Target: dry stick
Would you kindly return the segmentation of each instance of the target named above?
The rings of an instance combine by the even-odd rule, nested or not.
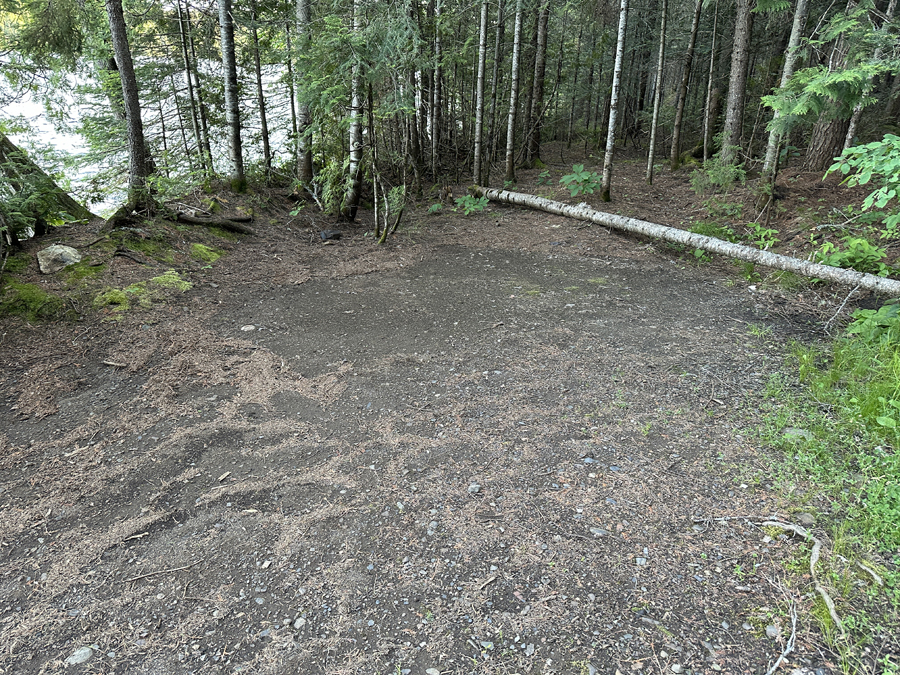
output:
[[[796,641],[796,635],[797,613],[794,603],[791,600],[790,605],[790,612],[792,627],[790,636],[783,651],[774,664],[767,670],[766,675],[773,675],[787,655],[791,653],[794,649]]]
[[[759,524],[764,527],[776,527],[784,530],[791,531],[813,542],[813,546],[810,557],[810,570],[815,589],[822,599],[826,606],[832,619],[839,628],[842,635],[847,635],[840,618],[837,613],[833,599],[819,582],[816,574],[815,567],[821,555],[822,542],[802,527],[794,524],[768,520]]]
[[[631,233],[652,237],[773,268],[792,272],[803,276],[821,279],[885,294],[889,297],[900,297],[900,281],[851,270],[824,265],[724,241],[711,237],[628,217],[597,211],[583,203],[573,206],[527,194],[477,186],[472,189],[476,196],[483,196],[495,201],[528,207],[579,220],[587,220],[599,225]]]
[[[858,289],[860,284],[857,284],[847,295],[834,315],[825,323],[824,328],[825,333],[828,333],[831,324],[840,314],[849,300]]]
[[[155,571],[124,580],[123,584],[131,582],[152,576],[185,570],[203,562],[204,560],[202,559],[185,566],[174,568]]]

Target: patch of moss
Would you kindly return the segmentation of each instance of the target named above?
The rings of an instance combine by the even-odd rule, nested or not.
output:
[[[20,253],[15,255],[11,255],[7,260],[5,271],[6,272],[14,274],[20,273],[26,270],[30,260],[28,255],[24,253]]]
[[[235,241],[238,240],[238,234],[218,227],[209,227],[208,232],[219,238],[231,241]]]
[[[197,260],[211,264],[217,261],[222,256],[224,252],[198,243],[196,243],[191,246],[191,256]]]
[[[94,309],[101,309],[108,308],[114,312],[122,312],[127,311],[130,307],[130,303],[125,290],[119,289],[109,289],[95,296],[92,305]]]
[[[603,277],[600,277],[596,278],[591,278],[587,280],[590,283],[592,283],[600,285],[604,285],[608,284],[608,279]]]
[[[170,270],[160,276],[152,278],[150,281],[163,288],[172,288],[183,292],[186,291],[192,287],[191,283],[182,279],[178,273],[174,270]]]
[[[92,265],[90,257],[86,257],[80,262],[69,266],[64,269],[65,274],[69,282],[76,282],[98,277],[106,268],[106,264],[96,265]]]
[[[0,290],[0,313],[19,315],[31,322],[43,319],[51,319],[58,315],[64,307],[63,299],[42,289],[34,284],[21,283],[11,280],[4,284]]]

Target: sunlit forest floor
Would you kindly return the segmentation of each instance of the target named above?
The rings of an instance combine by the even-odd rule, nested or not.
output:
[[[782,370],[788,340],[816,341],[830,317],[874,300],[837,287],[821,286],[547,214],[491,204],[468,217],[439,201],[437,188],[423,195],[385,245],[374,243],[369,210],[352,227],[290,201],[284,189],[183,197],[189,207],[253,216],[253,236],[157,220],[102,234],[96,222],[29,243],[11,259],[9,283],[32,286],[24,314],[0,316],[0,627],[0,673],[54,672],[83,658],[85,671],[109,673],[257,672],[262,673],[763,673],[784,653],[783,673],[834,673],[844,668],[815,621],[806,542],[762,522],[806,523],[829,514],[812,485],[794,484],[790,496],[775,483],[780,454],[762,441],[758,430],[769,381]],[[780,252],[803,257],[848,226],[834,210],[862,196],[787,168],[768,222],[759,219],[752,180],[726,195],[696,195],[688,171],[660,169],[652,187],[645,185],[641,163],[627,158],[616,166],[610,210],[679,228],[708,223],[745,237],[757,221]],[[573,197],[558,182],[577,162],[546,152],[547,167],[520,173],[519,190],[602,208],[596,193]],[[53,276],[39,275],[33,253],[56,241],[81,249],[84,261]],[[875,631],[855,662],[870,673],[896,638]],[[319,231],[340,229],[341,239],[324,243]]]

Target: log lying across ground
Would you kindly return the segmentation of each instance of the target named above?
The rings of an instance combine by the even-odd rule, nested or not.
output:
[[[806,261],[745,246],[690,232],[637,219],[597,211],[584,204],[573,206],[531,195],[492,188],[475,187],[474,192],[493,201],[528,207],[550,213],[587,221],[614,229],[647,236],[781,270],[787,271],[812,278],[817,278],[884,294],[890,297],[900,297],[900,281],[859,272]]]
[[[255,235],[255,231],[251,228],[241,224],[241,222],[249,222],[250,219],[245,217],[227,218],[198,217],[185,212],[179,211],[176,215],[178,222],[211,227],[217,227],[229,231],[242,234]]]

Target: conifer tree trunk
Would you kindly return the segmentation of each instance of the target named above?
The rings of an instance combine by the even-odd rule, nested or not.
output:
[[[673,127],[673,136],[670,157],[670,164],[673,171],[678,169],[680,165],[680,144],[683,121],[683,115],[687,98],[687,93],[694,57],[703,0],[696,0],[687,52],[686,52],[681,81],[677,96],[675,117]],[[712,41],[715,45],[715,34]]]
[[[362,125],[361,64],[358,60],[353,66],[351,77],[351,101],[349,115],[350,119],[349,132],[349,162],[348,173],[349,185],[345,198],[341,214],[352,223],[355,219],[361,196],[362,181],[361,172],[361,166],[363,150],[362,135]],[[360,9],[360,0],[354,0],[353,7],[352,29],[354,33],[358,33],[361,25]]]
[[[51,202],[55,209],[68,214],[75,220],[88,220],[95,217],[90,211],[73,198],[64,190],[22,150],[0,131],[0,170],[9,186],[17,193],[29,190],[39,190],[44,203]],[[34,214],[35,220],[40,219],[43,214]]]
[[[483,184],[489,184],[489,180],[492,163],[496,158],[498,137],[497,124],[499,114],[498,107],[498,94],[500,90],[500,68],[503,53],[501,49],[504,34],[505,8],[505,0],[500,0],[498,8],[497,23],[495,34],[494,56],[492,78],[492,91],[491,118],[488,136],[489,147],[487,153]]]
[[[313,178],[312,147],[310,136],[310,130],[311,122],[309,105],[301,94],[302,86],[299,80],[304,74],[298,71],[298,82],[295,88],[298,97],[297,104],[297,163],[298,171],[297,176],[304,189],[309,189],[312,184]],[[309,48],[311,32],[311,0],[296,0],[296,48],[301,55]]]
[[[432,145],[431,152],[432,174],[437,177],[440,171],[440,160],[439,156],[442,131],[442,110],[443,102],[442,97],[443,75],[442,69],[441,16],[441,0],[436,0],[434,13],[435,23],[434,54],[435,58],[432,94]]]
[[[803,166],[804,170],[811,171],[824,171],[832,162],[835,156],[840,154],[850,123],[850,119],[846,114],[840,115],[841,101],[831,100],[828,108],[822,111],[813,129]],[[844,69],[849,49],[849,45],[842,35],[834,41],[829,57],[828,68],[829,74]],[[845,13],[849,13],[855,4],[855,0],[848,0]]]
[[[785,88],[793,75],[798,54],[798,48],[807,16],[808,8],[808,0],[797,0],[790,37],[788,43],[780,84],[781,89]],[[771,174],[775,168],[776,155],[780,138],[780,134],[773,129],[769,136],[763,168],[763,174]],[[779,119],[780,113],[777,109],[774,113],[774,119]]]
[[[610,99],[610,104],[606,146],[603,166],[601,199],[606,202],[611,201],[611,180],[612,172],[616,122],[619,100],[619,94],[626,30],[628,7],[628,0],[621,0],[616,51]]]
[[[572,86],[572,90],[569,105],[569,115],[566,132],[566,147],[570,149],[571,145],[576,115],[578,88],[578,80],[581,63],[582,40],[583,36],[584,23],[582,20],[579,24],[579,33],[577,43]]]
[[[710,60],[704,108],[703,135],[703,163],[709,160],[712,140],[712,128],[717,117],[718,105],[718,91],[713,88],[715,71],[718,9],[718,0],[716,0],[714,11],[713,29],[710,53]]]
[[[482,157],[484,109],[484,85],[486,62],[487,16],[488,4],[487,0],[482,0],[480,18],[478,64],[476,84],[475,111],[474,149],[473,164],[473,179],[476,185],[482,184]]]
[[[512,184],[516,182],[515,165],[515,131],[518,97],[519,73],[519,62],[521,47],[521,35],[523,6],[523,0],[517,0],[514,27],[514,38],[511,68],[511,76],[510,99],[507,130],[506,161],[505,182]]]
[[[239,96],[234,35],[234,28],[231,7],[231,0],[218,0],[220,36],[224,76],[224,85],[226,122],[228,129],[230,159],[232,165],[230,179],[231,189],[236,192],[243,192],[247,187],[243,164]]]
[[[736,0],[737,10],[735,24],[734,43],[732,51],[731,65],[724,131],[724,138],[721,156],[723,164],[731,164],[737,160],[737,152],[741,144],[742,128],[745,98],[746,81],[750,52],[749,48],[752,26],[751,0]]]
[[[530,109],[529,132],[527,142],[527,163],[529,167],[540,166],[541,127],[543,119],[544,91],[546,64],[546,53],[548,37],[548,26],[550,10],[550,0],[543,0],[538,10],[537,34],[535,56],[534,72],[530,100]]]
[[[657,129],[663,86],[663,70],[664,64],[668,1],[662,0],[660,31],[660,38],[658,54],[652,118],[651,124],[646,177],[648,184],[652,184]]]
[[[138,89],[121,0],[106,0],[105,4],[111,32],[112,43],[121,81],[128,135],[129,171],[128,203],[125,208],[127,212],[118,212],[120,217],[128,214],[137,209],[149,208],[154,205],[147,179],[155,172],[155,166],[145,143]]]
[[[266,109],[266,104],[263,85],[262,73],[257,24],[257,10],[255,0],[251,0],[251,35],[256,83],[257,99],[260,117],[263,152],[264,170],[267,177],[272,173],[272,158]]]

